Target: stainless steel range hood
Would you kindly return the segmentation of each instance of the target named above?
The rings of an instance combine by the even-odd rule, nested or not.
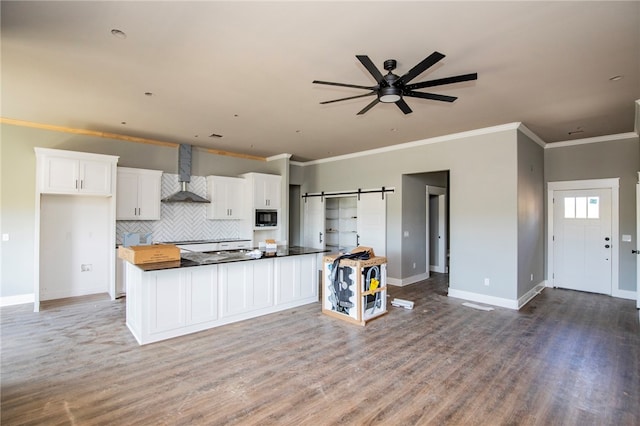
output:
[[[190,182],[192,157],[192,145],[182,144],[179,147],[178,165],[179,177],[179,181],[181,184],[181,190],[163,199],[162,202],[176,202],[199,203],[210,203],[210,201],[192,192],[188,191],[188,183]]]

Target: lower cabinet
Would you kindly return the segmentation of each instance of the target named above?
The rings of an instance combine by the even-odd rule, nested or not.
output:
[[[127,293],[126,304],[127,325],[140,345],[210,328],[218,319],[218,265],[209,265],[196,268],[187,268],[145,272],[127,262],[126,267]]]
[[[251,318],[318,301],[318,280],[315,254],[268,259],[263,259],[152,271],[145,271],[127,261],[125,265],[127,290],[126,305],[126,324],[140,345],[151,343]]]
[[[243,314],[255,310],[269,307],[273,305],[273,260],[266,259],[257,261],[248,261],[224,264],[219,265],[222,308],[221,313],[222,317],[226,317]]]
[[[275,305],[282,306],[300,301],[298,300],[318,299],[317,256],[296,256],[279,259],[275,266]]]

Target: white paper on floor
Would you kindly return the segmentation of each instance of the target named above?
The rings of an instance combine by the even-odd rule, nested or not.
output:
[[[467,302],[466,302],[461,305],[465,306],[480,310],[487,311],[491,311],[495,309],[491,307],[481,306],[473,303]]]

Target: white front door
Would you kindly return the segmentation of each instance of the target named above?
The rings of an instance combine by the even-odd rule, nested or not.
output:
[[[611,189],[585,189],[581,190],[564,190],[554,191],[553,210],[553,248],[554,258],[553,285],[557,287],[610,295],[612,294],[612,256]]]

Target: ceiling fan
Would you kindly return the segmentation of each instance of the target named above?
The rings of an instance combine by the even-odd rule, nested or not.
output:
[[[388,103],[395,103],[404,114],[410,114],[412,110],[404,100],[403,96],[420,98],[446,102],[454,102],[458,97],[414,91],[419,89],[473,80],[477,80],[477,73],[472,73],[409,84],[409,82],[446,56],[436,51],[423,60],[402,76],[398,76],[392,73],[397,64],[396,60],[390,58],[384,62],[384,69],[389,72],[383,76],[367,55],[355,55],[358,59],[375,79],[377,84],[373,86],[367,86],[314,80],[312,83],[370,90],[370,93],[322,102],[319,104],[325,104],[364,97],[375,95],[377,97],[356,115],[363,115],[379,102]]]

